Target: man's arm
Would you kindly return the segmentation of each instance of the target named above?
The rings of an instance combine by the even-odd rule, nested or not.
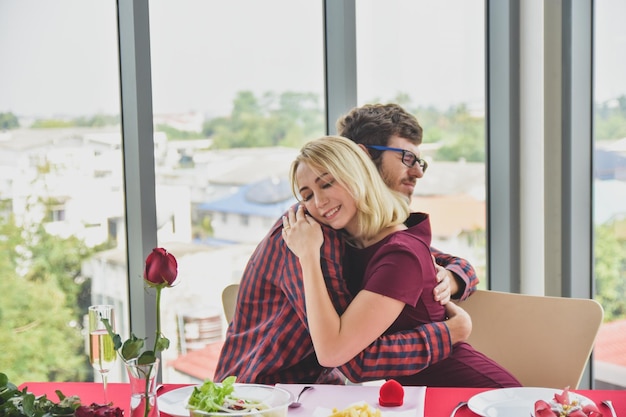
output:
[[[429,366],[446,358],[451,354],[453,345],[459,342],[466,341],[471,331],[471,320],[469,316],[464,310],[453,303],[449,303],[446,307],[448,318],[445,322],[430,323],[411,330],[407,330],[379,337],[376,341],[354,358],[338,368],[351,382],[361,382],[415,374]]]
[[[430,365],[448,357],[452,351],[452,345],[457,342],[466,340],[471,330],[471,320],[465,311],[452,303],[446,306],[448,318],[445,322],[429,323],[415,329],[407,330],[380,337],[358,355],[338,368],[352,383],[414,374]],[[343,313],[352,299],[346,281],[342,276],[343,243],[339,232],[323,226],[324,242],[320,251],[322,271],[331,300],[338,313]],[[297,262],[295,255],[290,254],[288,262]],[[303,310],[303,300],[300,299],[301,306]],[[306,318],[302,321],[306,326]]]
[[[436,264],[442,266],[451,273],[454,279],[450,284],[451,290],[451,298],[457,300],[463,300],[469,297],[474,292],[479,281],[472,266],[467,260],[444,253],[433,247],[431,247],[431,253],[435,258]]]

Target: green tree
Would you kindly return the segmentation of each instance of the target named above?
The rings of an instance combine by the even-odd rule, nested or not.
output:
[[[19,123],[18,119],[13,113],[9,112],[7,113],[0,113],[0,130],[5,130],[14,129],[19,127]]]
[[[13,219],[9,218],[0,220],[0,276],[0,339],[2,343],[2,354],[0,358],[0,368],[14,381],[54,381],[85,380],[89,371],[84,350],[84,340],[81,334],[81,314],[77,295],[83,291],[85,284],[76,279],[83,259],[88,253],[83,244],[74,238],[64,239],[50,235],[40,226],[27,230],[16,225]]]
[[[182,140],[197,139],[201,139],[205,138],[205,134],[198,132],[186,131],[180,130],[168,125],[164,124],[160,124],[156,126],[156,130],[165,133],[169,141],[170,140]]]
[[[282,94],[265,93],[260,97],[256,97],[251,91],[243,91],[238,93],[233,105],[233,110],[230,116],[213,119],[205,123],[203,131],[206,136],[213,138],[213,148],[261,147],[282,146],[298,147],[309,140],[324,133],[323,112],[319,106],[317,96],[309,93],[286,92]]]
[[[622,95],[616,99],[595,106],[594,132],[597,140],[614,140],[626,138],[626,96]]]
[[[120,116],[114,115],[97,114],[89,117],[82,116],[71,119],[38,119],[32,124],[31,128],[57,128],[80,127],[90,127],[97,128],[95,127],[118,126],[120,123]]]
[[[84,291],[84,284],[80,273],[82,262],[94,254],[81,240],[74,236],[62,238],[46,233],[42,225],[38,225],[36,233],[36,244],[29,247],[32,259],[26,278],[33,282],[45,282],[50,281],[66,295],[66,307],[72,311],[78,318],[86,309],[85,301],[78,298]]]
[[[444,112],[432,107],[420,107],[410,110],[417,118],[424,130],[424,143],[436,143],[441,144],[436,154],[436,160],[453,161],[465,160],[471,162],[484,162],[486,153],[485,122],[484,117],[472,115],[465,104],[452,107]]]
[[[95,127],[116,126],[120,124],[120,117],[102,114],[97,114],[90,117],[79,117],[74,119],[73,122],[75,126],[84,127]]]
[[[35,129],[61,128],[73,127],[75,124],[74,122],[69,120],[49,119],[38,119],[33,123],[31,127]]]
[[[596,300],[603,306],[605,315],[605,321],[611,321],[620,318],[626,317],[626,301],[623,296],[626,292],[626,240],[619,238],[619,234],[615,231],[626,226],[626,220],[620,223],[612,223],[596,226],[595,231],[595,266]]]

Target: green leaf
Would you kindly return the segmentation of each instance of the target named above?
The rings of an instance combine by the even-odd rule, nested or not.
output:
[[[170,344],[170,340],[165,337],[161,336],[159,336],[156,343],[156,351],[163,351],[169,348]]]
[[[29,394],[24,395],[23,399],[22,400],[22,405],[23,413],[27,416],[31,417],[34,416],[35,410],[35,397],[34,395],[29,393]]]
[[[109,319],[104,318],[100,318],[103,323],[109,335],[112,339],[114,345],[114,349],[117,350],[121,347],[122,347],[122,344],[120,335],[114,332],[113,331],[109,321]]]
[[[137,362],[138,365],[144,365],[153,363],[156,361],[156,357],[153,351],[145,351],[138,357]]]
[[[130,338],[124,342],[121,353],[123,358],[127,361],[138,357],[144,345],[144,339],[139,339],[132,333]]]

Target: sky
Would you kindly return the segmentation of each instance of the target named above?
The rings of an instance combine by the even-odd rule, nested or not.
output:
[[[323,98],[322,11],[320,0],[154,0],[149,3],[150,10],[153,105],[156,114],[196,111],[208,115],[228,114],[237,91],[250,90],[258,94],[289,91],[312,92]],[[0,0],[0,112],[10,111],[19,115],[88,115],[98,113],[119,114],[119,89],[115,0]],[[406,92],[417,104],[444,107],[461,102],[471,104],[484,102],[483,0],[357,0],[358,69],[359,100],[392,100],[398,92]],[[626,15],[626,2],[619,0],[598,0],[597,4],[598,28],[597,64],[596,97],[602,100],[626,93],[626,31],[617,17]]]

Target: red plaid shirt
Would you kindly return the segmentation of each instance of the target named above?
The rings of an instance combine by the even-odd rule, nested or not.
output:
[[[352,360],[338,368],[343,375],[321,366],[317,361],[308,329],[306,317],[303,282],[297,257],[286,247],[281,235],[283,219],[279,219],[259,245],[251,257],[241,280],[234,318],[229,325],[213,381],[220,381],[230,375],[237,376],[237,382],[270,384],[281,383],[344,383],[343,374],[353,382],[381,379],[413,374],[449,356],[452,349],[451,341],[447,326],[443,323],[434,323],[421,326],[415,329],[382,336]],[[321,250],[323,275],[333,303],[338,313],[342,313],[353,298],[341,276],[343,248],[340,232],[324,227],[324,242]],[[439,264],[444,265],[462,278],[466,284],[463,299],[475,289],[477,281],[473,268],[465,261],[433,250]]]

